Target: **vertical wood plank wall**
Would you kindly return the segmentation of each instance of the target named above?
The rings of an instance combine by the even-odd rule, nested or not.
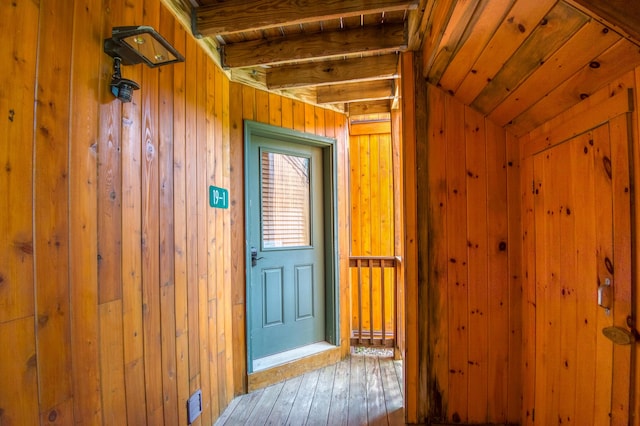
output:
[[[396,256],[395,247],[394,198],[393,151],[391,133],[376,133],[363,135],[350,135],[349,141],[350,151],[350,173],[349,177],[351,246],[350,250],[351,256]],[[351,327],[356,330],[362,321],[362,330],[370,330],[370,314],[373,315],[374,330],[382,330],[381,308],[376,305],[370,313],[369,290],[369,270],[366,268],[361,271],[362,293],[362,318],[358,313],[358,273],[356,269],[351,271]],[[395,273],[388,268],[385,272],[385,310],[387,314],[385,330],[393,330],[394,322],[390,314],[394,308],[395,298],[394,291]],[[380,291],[381,273],[377,268],[373,271],[373,301],[380,300]]]
[[[187,424],[186,400],[197,388],[203,392],[203,413],[194,425],[211,425],[234,396],[246,390],[244,314],[243,118],[338,138],[338,187],[347,188],[348,159],[344,116],[232,83],[158,0],[136,2],[88,0],[1,1],[0,54],[7,60],[0,74],[0,164],[0,348],[0,424],[103,424],[107,425]],[[102,52],[102,43],[115,25],[152,25],[186,57],[186,62],[156,69],[140,65],[123,67],[123,76],[141,83],[131,103],[123,104],[108,93],[113,60]],[[342,312],[348,312],[348,210],[346,190],[339,193]],[[208,185],[230,188],[231,201],[229,210],[213,209],[208,206]],[[342,338],[348,351],[348,321],[343,321]]]
[[[394,256],[394,218],[392,142],[390,133],[350,136],[349,142],[350,150],[350,174],[351,252],[352,256]]]
[[[405,158],[416,157],[417,176],[418,270],[418,360],[420,373],[426,372],[426,383],[418,380],[415,391],[418,396],[417,419],[447,422],[500,424],[519,422],[521,391],[521,311],[520,248],[519,233],[520,207],[519,155],[513,139],[503,130],[440,90],[417,80],[416,85],[416,152],[404,152]],[[419,395],[429,395],[425,402]],[[409,188],[405,196],[411,197]]]
[[[638,214],[640,206],[637,194],[640,182],[640,152],[638,145],[640,131],[638,113],[640,105],[637,91],[640,86],[640,68],[638,68],[611,82],[574,107],[520,138],[521,146],[563,123],[572,123],[574,135],[588,131],[577,117],[586,116],[596,107],[616,95],[623,94],[629,89],[633,89],[634,95],[630,129],[622,129],[631,133],[633,142],[630,147],[631,163],[633,167],[631,174],[636,193],[632,199],[631,216],[632,229],[636,230],[631,232],[631,261],[633,265],[630,271],[623,265],[616,265],[616,274],[633,273],[632,282],[632,294],[630,300],[620,300],[620,305],[631,304],[636,319],[640,301],[636,286],[640,278],[637,265],[640,261],[638,250],[638,235],[637,231],[640,221]],[[533,197],[529,197],[531,181],[526,178],[532,176],[533,156],[522,158],[523,174],[521,192],[524,203],[522,207],[523,263],[524,312],[523,319],[523,402],[521,424],[530,425],[537,423],[537,415],[547,408],[538,406],[544,399],[534,393],[536,375],[554,375],[554,371],[548,369],[535,371],[546,366],[536,362],[536,316],[535,243],[532,233],[533,229]],[[613,390],[614,406],[606,398],[602,401],[595,401],[598,407],[603,406],[609,411],[613,424],[637,424],[640,411],[640,380],[637,368],[637,361],[640,354],[640,347],[636,344],[630,347],[614,345],[614,349],[622,358],[631,356],[635,363],[635,377],[631,377],[631,393],[629,389],[628,376],[616,378],[614,373]],[[575,395],[563,395],[563,400],[585,401],[582,389],[574,389]],[[594,389],[598,380],[598,371],[582,380],[590,381],[587,389]],[[628,232],[614,234],[614,238],[623,240],[629,237]],[[617,323],[625,323],[624,319],[617,319]],[[606,354],[606,347],[600,346],[601,350]],[[624,170],[627,165],[620,165],[619,169]],[[561,309],[570,309],[563,305]],[[625,365],[623,360],[618,365]],[[607,356],[611,357],[611,349]]]

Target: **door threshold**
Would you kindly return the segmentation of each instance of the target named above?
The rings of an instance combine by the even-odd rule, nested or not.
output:
[[[258,359],[253,361],[253,372],[257,372],[288,363],[295,360],[320,353],[330,349],[335,348],[335,346],[325,341],[326,342],[319,342],[308,345],[272,355]]]
[[[263,363],[263,368],[248,375],[247,386],[249,392],[301,375],[307,372],[333,364],[339,361],[342,356],[340,347],[324,342],[321,342],[306,346],[279,354],[267,357],[254,361],[254,369],[256,361]],[[267,364],[267,360],[272,362]],[[276,361],[279,356],[281,358]]]

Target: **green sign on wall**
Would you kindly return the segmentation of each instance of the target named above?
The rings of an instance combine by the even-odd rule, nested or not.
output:
[[[216,208],[227,209],[229,205],[229,193],[227,189],[220,188],[215,186],[209,186],[209,201],[210,207]]]

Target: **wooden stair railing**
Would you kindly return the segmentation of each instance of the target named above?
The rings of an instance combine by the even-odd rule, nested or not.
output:
[[[356,318],[352,318],[351,327],[351,346],[387,347],[396,348],[397,327],[396,300],[398,278],[397,273],[397,265],[398,261],[395,257],[377,256],[351,256],[349,260],[350,271],[357,271],[355,281],[353,272],[351,272],[352,281],[351,286],[352,306],[357,302],[355,309]],[[368,330],[362,326],[366,319],[363,298],[368,298]],[[386,280],[385,269],[392,269],[391,286]],[[394,324],[390,327],[386,327],[388,323]],[[362,281],[367,280],[368,284]],[[390,305],[390,309],[386,308]]]

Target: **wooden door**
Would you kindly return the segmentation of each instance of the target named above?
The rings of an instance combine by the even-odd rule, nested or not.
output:
[[[317,342],[325,340],[325,264],[323,186],[323,160],[321,148],[259,137],[252,140],[246,177],[250,180],[248,214],[249,229],[248,242],[251,260],[250,273],[250,354],[253,361],[260,358]]]
[[[535,405],[534,418],[536,424],[565,424],[588,425],[623,424],[615,420],[628,416],[628,389],[630,369],[629,347],[616,346],[602,334],[602,330],[613,325],[625,327],[626,316],[630,313],[629,300],[625,300],[632,288],[628,269],[630,252],[621,248],[619,233],[630,233],[626,225],[630,215],[629,197],[616,195],[628,193],[628,158],[625,152],[628,142],[627,135],[613,132],[609,123],[533,155],[533,195],[534,199],[536,311],[535,334]],[[606,309],[598,305],[598,288],[606,283],[611,283],[612,295],[611,307]],[[627,413],[618,412],[620,407],[626,407]],[[618,384],[617,377],[627,378]],[[612,135],[621,136],[612,142]]]

